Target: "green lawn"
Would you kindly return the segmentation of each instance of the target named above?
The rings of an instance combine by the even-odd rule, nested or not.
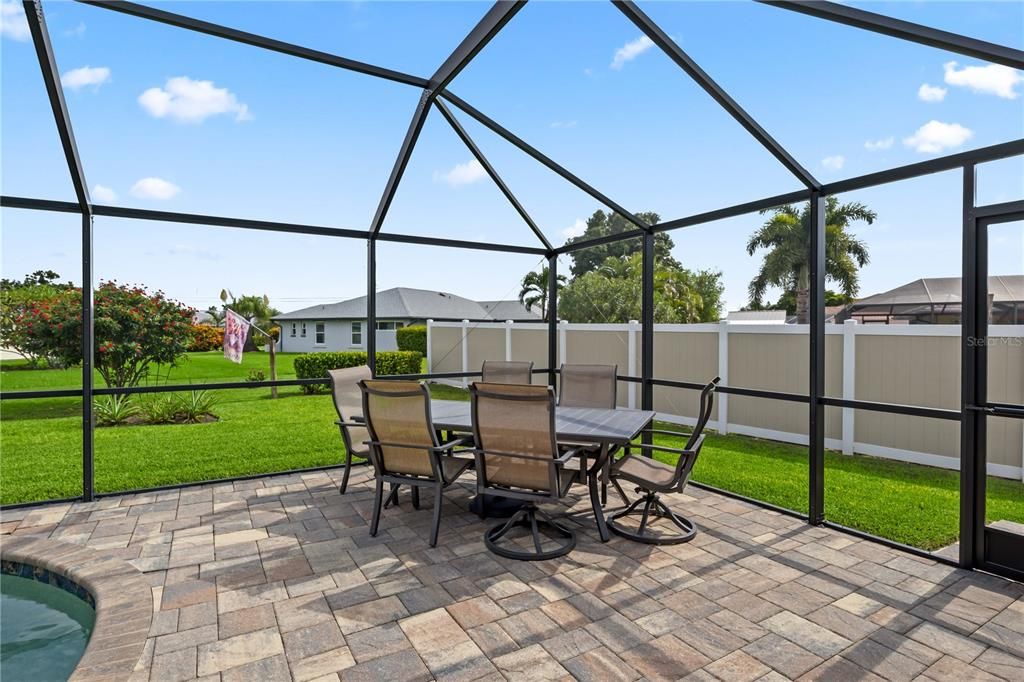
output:
[[[333,464],[340,462],[342,447],[328,395],[302,395],[298,388],[280,388],[280,399],[270,400],[268,389],[242,389],[217,392],[219,422],[207,424],[111,427],[96,429],[95,475],[97,491],[107,492]],[[958,530],[958,473],[868,457],[826,454],[826,509],[829,520],[922,548],[934,549],[956,541]],[[74,496],[81,493],[81,401],[77,399],[6,400],[0,404],[0,500],[3,504]],[[735,435],[710,435],[693,476],[698,481],[798,511],[807,511],[807,448]],[[168,375],[176,384],[244,380],[250,368],[266,368],[266,354],[247,352],[243,366],[225,361],[220,353],[192,354]],[[0,375],[4,391],[75,387],[76,370],[24,370],[4,361]],[[991,520],[1005,519],[1024,522],[1024,484],[1012,481],[989,478],[988,514]],[[466,400],[465,390],[434,384],[434,397]],[[279,356],[280,378],[293,378],[292,355]],[[660,442],[677,446],[681,443],[667,437]]]

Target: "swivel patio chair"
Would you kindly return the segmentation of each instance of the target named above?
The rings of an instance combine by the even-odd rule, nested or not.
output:
[[[365,460],[369,459],[369,447],[365,444],[370,438],[362,418],[362,394],[358,382],[372,378],[371,370],[367,365],[342,369],[329,370],[333,401],[338,417],[336,423],[339,427],[346,452],[343,477],[340,487],[340,494],[346,493],[353,457]]]
[[[537,506],[539,502],[560,500],[572,484],[575,472],[565,470],[564,465],[577,455],[576,449],[560,453],[555,436],[555,402],[553,390],[546,386],[495,384],[479,382],[470,386],[474,433],[478,498],[485,499],[488,495],[521,501],[526,503],[506,521],[489,528],[484,535],[484,543],[490,551],[504,557],[521,560],[543,560],[565,555],[576,546],[575,532],[562,527]],[[528,527],[532,551],[522,546],[523,537],[513,539],[509,533],[518,526]]]
[[[436,546],[443,502],[443,492],[473,465],[473,460],[454,456],[457,447],[469,444],[469,439],[457,439],[443,445],[439,444],[432,422],[430,408],[430,396],[426,385],[410,381],[364,380],[359,383],[363,396],[363,412],[370,437],[370,458],[375,470],[375,495],[370,531],[371,536],[377,536],[384,493],[384,482],[394,486],[393,495],[401,484],[412,486],[413,507],[419,509],[419,488],[426,487],[434,491],[433,523],[429,542],[431,547]]]
[[[532,384],[532,378],[533,362],[517,361],[488,361],[483,362],[481,380],[486,383],[519,384]]]
[[[644,494],[628,506],[607,516],[606,521],[609,528],[616,534],[639,542],[662,545],[688,542],[697,534],[694,522],[670,510],[659,498],[659,493],[682,492],[699,455],[705,438],[703,431],[710,417],[713,406],[713,394],[720,380],[717,376],[701,389],[700,408],[697,424],[689,435],[685,447],[681,449],[671,448],[658,445],[638,444],[626,445],[624,456],[612,464],[610,473],[612,481],[622,481],[636,485],[636,492]],[[661,534],[651,532],[651,512],[657,518],[668,520],[675,528],[672,533]],[[661,462],[650,456],[654,452],[674,454],[679,457],[674,465]],[[621,523],[626,516],[641,514],[639,527],[634,531]],[[657,429],[647,429],[643,433],[676,436],[687,436],[683,433]],[[633,450],[640,450],[643,454],[634,454]]]

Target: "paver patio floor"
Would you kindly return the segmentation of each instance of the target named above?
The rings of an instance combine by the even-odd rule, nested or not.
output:
[[[337,494],[338,471],[294,475],[10,511],[2,514],[2,533],[43,535],[128,560],[143,572],[153,588],[155,614],[149,639],[133,680],[357,680],[472,679],[697,680],[849,679],[1024,680],[1024,586],[989,576],[966,572],[695,488],[665,500],[697,522],[702,532],[689,544],[662,547],[640,545],[615,537],[607,544],[598,543],[584,493],[576,498],[579,544],[569,556],[546,562],[517,562],[490,555],[481,540],[486,524],[467,511],[472,483],[447,492],[439,544],[431,550],[426,543],[431,514],[429,497],[416,512],[404,491],[400,507],[384,510],[379,537],[368,536],[371,491],[365,467],[356,469],[347,495]]]

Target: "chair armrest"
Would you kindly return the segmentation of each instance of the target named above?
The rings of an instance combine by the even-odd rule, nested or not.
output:
[[[465,445],[473,442],[473,438],[468,436],[466,437],[459,438],[437,447],[431,448],[432,451],[442,453],[450,450],[455,447]]]
[[[645,429],[640,432],[643,434],[653,434],[664,435],[687,438],[691,435],[688,432],[674,431],[662,429]]]
[[[691,455],[696,453],[692,450],[688,450],[684,448],[672,448],[664,446],[640,444],[632,444],[628,447],[631,449],[634,448],[647,451],[654,451],[663,452],[680,455]]]
[[[365,422],[360,422],[350,421],[348,422],[340,420],[336,420],[335,423],[342,427],[361,428],[365,428],[366,426]]]
[[[569,449],[553,460],[554,461],[560,464],[564,464],[570,461],[574,458],[580,455],[581,452],[586,452],[588,451],[586,447],[577,447],[575,448]]]

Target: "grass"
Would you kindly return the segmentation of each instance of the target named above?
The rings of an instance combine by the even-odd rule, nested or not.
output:
[[[270,400],[267,388],[217,391],[216,424],[105,427],[96,430],[95,473],[97,491],[106,492],[336,464],[341,460],[342,447],[328,395],[306,395],[292,387],[280,389],[280,399]],[[851,457],[831,452],[826,455],[826,510],[829,520],[925,549],[935,549],[957,541],[960,483],[957,472],[862,456]],[[61,399],[3,401],[0,414],[0,504],[75,496],[81,493],[81,400]],[[694,480],[794,510],[807,511],[807,448],[735,435],[722,436],[712,433],[696,466]],[[192,354],[168,375],[176,383],[244,380],[250,369],[266,369],[266,355],[248,352],[242,366],[225,361],[219,353]],[[4,391],[73,387],[76,370],[16,370],[17,363],[2,362],[0,374]],[[988,519],[1024,522],[1024,484],[990,477],[988,481]],[[431,386],[435,398],[468,400],[465,390],[442,385]],[[279,355],[280,378],[293,377],[292,354]],[[658,441],[677,448],[683,443],[667,436]]]

